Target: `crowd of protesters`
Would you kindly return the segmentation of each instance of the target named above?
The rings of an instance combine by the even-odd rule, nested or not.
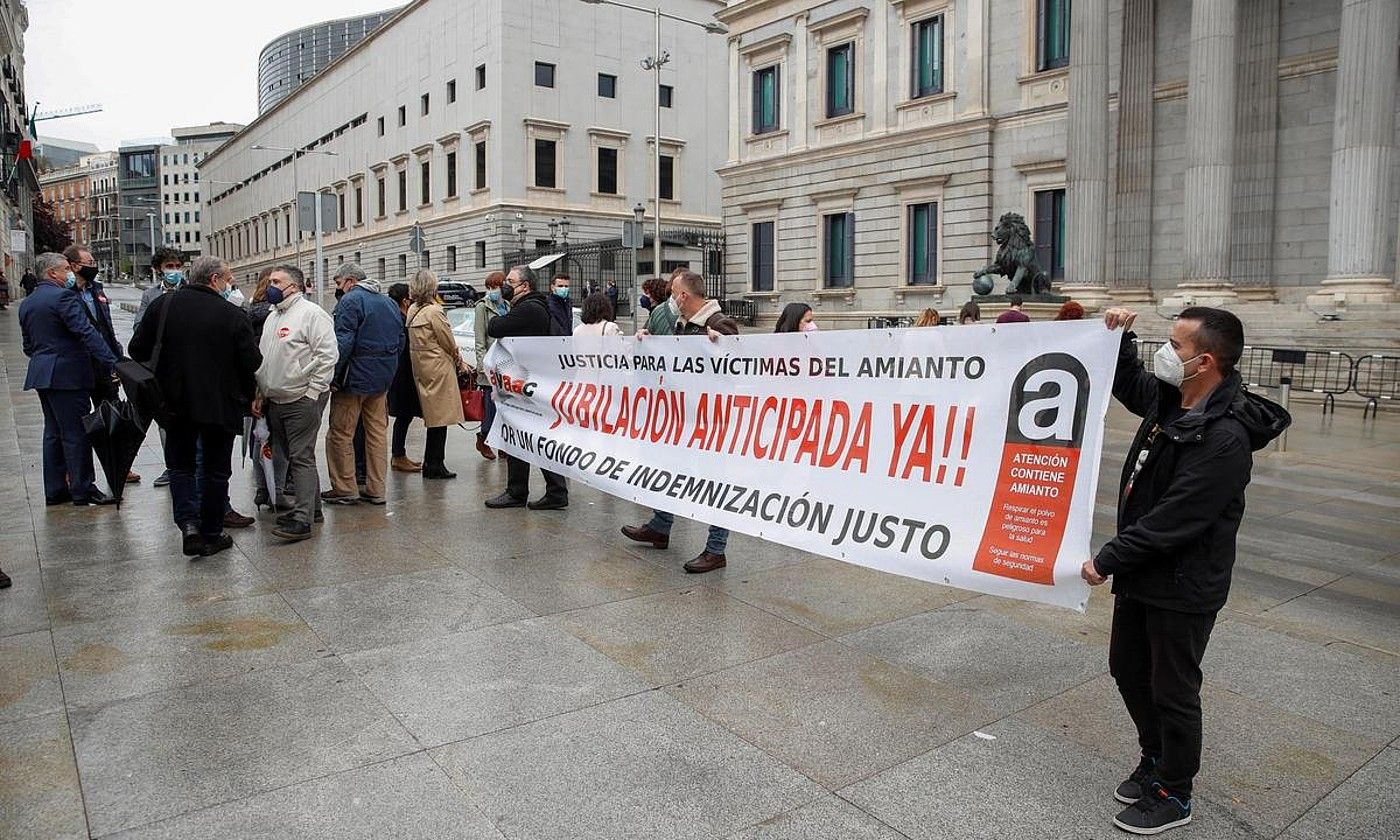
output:
[[[474,302],[476,370],[463,358],[429,269],[385,290],[354,263],[341,264],[333,275],[337,303],[330,313],[309,298],[302,271],[287,264],[265,270],[245,303],[228,264],[216,256],[200,256],[186,269],[180,253],[162,249],[152,257],[155,283],[142,295],[132,340],[121,347],[92,253],[76,245],[61,254],[41,253],[24,279],[19,317],[28,364],[24,389],[36,391],[43,413],[43,483],[46,505],[109,505],[115,499],[98,488],[84,419],[95,405],[118,398],[116,368],[123,357],[145,365],[160,388],[159,422],[166,470],[154,483],[170,486],[172,515],[185,555],[197,560],[231,548],[229,529],[255,524],[230,506],[229,489],[235,439],[266,424],[268,466],[256,470],[254,504],[277,513],[271,534],[287,542],[310,539],[323,518],[322,505],[385,505],[386,467],[436,480],[455,478],[445,459],[448,427],[464,422],[464,392],[480,389],[483,413],[475,444],[482,457],[507,461],[507,484],[485,507],[563,510],[570,504],[565,477],[545,469],[543,495],[529,499],[530,464],[488,445],[496,410],[482,360],[501,338],[574,335],[596,341],[619,337],[617,286],[588,290],[576,325],[568,275],[560,273],[544,289],[535,271],[524,265],[486,276],[482,298]],[[1192,821],[1191,789],[1201,758],[1201,662],[1217,614],[1226,601],[1253,454],[1288,427],[1287,411],[1245,389],[1235,368],[1245,341],[1240,319],[1225,310],[1195,307],[1180,312],[1149,373],[1138,358],[1131,311],[1110,308],[1104,322],[1123,331],[1113,396],[1142,419],[1121,478],[1118,531],[1080,570],[1093,587],[1113,578],[1114,610],[1108,665],[1139,736],[1139,764],[1112,794],[1127,806],[1113,822],[1130,833],[1153,834]],[[670,334],[719,340],[740,331],[696,273],[679,268],[668,280],[648,279],[638,301],[648,313],[636,339]],[[725,569],[730,531],[711,524],[702,551],[683,565],[688,573]],[[621,528],[627,540],[668,549],[675,515],[655,509],[647,522]],[[812,307],[796,301],[781,310],[776,333],[810,332],[819,329]],[[409,459],[405,445],[410,424],[420,417],[427,434],[422,462]],[[1020,295],[1010,295],[997,325],[1031,321]],[[959,325],[981,323],[979,303],[970,300],[955,317]],[[1067,300],[1054,320],[1082,320],[1083,306]],[[328,487],[322,489],[318,444],[323,423]],[[915,321],[920,328],[940,325],[941,314],[929,307]],[[0,307],[8,303],[9,285],[0,274]],[[141,481],[128,471],[122,483]]]

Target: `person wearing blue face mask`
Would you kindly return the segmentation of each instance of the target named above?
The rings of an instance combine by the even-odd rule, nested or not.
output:
[[[179,251],[171,248],[159,248],[154,253],[151,260],[151,266],[154,282],[143,293],[133,323],[133,333],[138,329],[150,305],[163,294],[172,292],[184,284],[184,257]],[[166,469],[152,482],[155,487],[164,487],[170,484],[170,473]],[[162,440],[165,435],[162,429]]]
[[[566,336],[572,335],[573,329],[573,311],[571,303],[571,278],[565,273],[560,272],[555,275],[551,282],[550,293],[548,297],[548,308],[551,321],[551,335]]]
[[[36,257],[35,270],[40,280],[34,292],[25,298],[19,311],[24,353],[30,359],[23,389],[38,391],[44,417],[43,469],[46,504],[53,505],[69,502],[75,505],[110,504],[115,500],[99,491],[95,483],[92,453],[81,420],[91,407],[90,396],[99,379],[108,380],[118,358],[90,321],[76,290],[77,278],[63,254],[45,253]]]

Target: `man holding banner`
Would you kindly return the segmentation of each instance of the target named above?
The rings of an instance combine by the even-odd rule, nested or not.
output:
[[[1094,586],[1113,576],[1115,600],[1109,657],[1110,670],[1137,729],[1142,753],[1138,768],[1115,790],[1115,798],[1129,806],[1116,816],[1113,824],[1133,834],[1154,834],[1191,822],[1192,779],[1199,769],[1202,733],[1200,664],[1218,612],[1227,599],[1253,454],[1287,428],[1291,418],[1282,407],[1245,390],[1235,367],[1245,345],[1239,318],[1222,309],[1191,307],[1179,313],[1170,338],[1153,358],[1153,372],[1148,374],[1137,354],[1135,336],[1127,331],[1122,338],[1112,394],[1142,420],[1121,476],[1118,533],[1081,567],[1082,578]],[[1108,328],[1130,329],[1136,313],[1111,308],[1105,318]]]
[[[712,341],[722,335],[737,335],[739,331],[737,321],[723,313],[718,301],[706,300],[703,277],[688,270],[675,273],[671,282],[671,294],[680,315],[672,334],[692,336],[708,335]],[[696,574],[709,572],[725,567],[727,563],[726,551],[730,530],[710,524],[704,551],[682,566],[686,572]],[[663,549],[669,547],[669,536],[675,518],[673,514],[654,508],[652,520],[641,526],[624,526],[620,531],[630,540],[651,544],[654,548]]]

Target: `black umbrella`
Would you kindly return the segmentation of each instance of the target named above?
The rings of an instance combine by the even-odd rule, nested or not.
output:
[[[149,420],[142,418],[133,405],[126,400],[102,400],[93,412],[83,417],[83,425],[114,497],[120,502],[128,473],[144,441],[149,425]]]

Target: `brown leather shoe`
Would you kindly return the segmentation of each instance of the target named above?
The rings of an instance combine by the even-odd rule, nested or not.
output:
[[[252,517],[243,515],[234,510],[230,510],[224,515],[223,524],[225,528],[246,528],[252,526],[256,520]]]
[[[403,472],[416,473],[422,471],[422,464],[411,460],[405,456],[394,456],[391,461],[391,466],[393,470]]]
[[[497,459],[497,455],[493,449],[487,445],[483,436],[477,434],[476,441],[476,449],[486,460],[493,461]]]
[[[726,558],[724,554],[715,554],[703,551],[700,555],[685,564],[683,568],[688,573],[705,573],[726,567]]]
[[[126,484],[135,484],[140,483],[141,479],[140,475],[132,471],[128,471],[125,481]]]
[[[669,535],[660,533],[647,526],[629,526],[621,527],[621,533],[630,540],[643,543],[650,543],[655,549],[666,549],[669,545]]]

